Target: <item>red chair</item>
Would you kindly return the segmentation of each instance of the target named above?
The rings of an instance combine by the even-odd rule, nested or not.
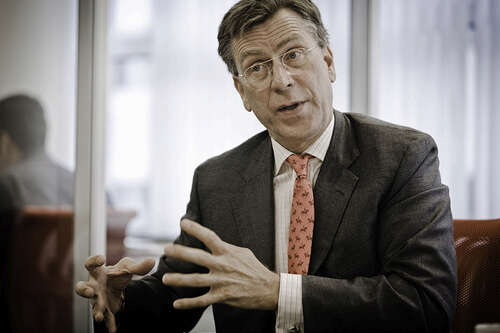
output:
[[[72,332],[72,300],[74,296],[73,275],[73,212],[72,208],[27,206],[13,218],[12,225],[9,231],[9,249],[7,253],[7,262],[6,271],[8,319],[11,333],[64,333]],[[125,228],[130,219],[135,216],[135,212],[109,210],[108,215],[107,240],[107,264],[113,264],[126,254],[123,242],[125,235]]]
[[[493,220],[454,220],[454,238],[457,257],[457,270],[458,284],[457,307],[454,322],[454,333],[473,333],[476,324],[483,323],[500,322],[500,219]]]
[[[72,264],[73,212],[69,209],[58,209],[26,208],[13,223],[10,236],[10,248],[8,252],[7,280],[8,284],[8,314],[12,333],[25,332],[72,332],[72,299],[73,295]]]

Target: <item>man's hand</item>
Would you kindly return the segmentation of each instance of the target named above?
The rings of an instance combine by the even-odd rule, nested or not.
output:
[[[150,271],[154,265],[154,259],[146,259],[138,263],[130,258],[122,258],[116,265],[110,266],[104,266],[105,259],[102,255],[94,256],[88,258],[85,264],[86,269],[89,271],[90,277],[88,282],[81,281],[76,284],[76,293],[82,297],[89,298],[93,308],[93,315],[95,320],[99,322],[105,320],[106,325],[110,333],[116,332],[117,328],[114,314],[120,309],[123,301],[123,292],[134,274],[144,275]]]
[[[195,237],[204,243],[211,253],[198,249],[172,244],[165,246],[164,252],[166,256],[176,258],[209,268],[209,274],[191,274],[169,273],[163,275],[163,284],[173,286],[198,287],[210,287],[209,292],[199,297],[176,300],[173,305],[177,309],[184,309],[207,306],[216,303],[223,303],[242,308],[249,308],[267,310],[276,310],[278,303],[280,278],[278,274],[272,272],[261,263],[249,249],[235,246],[221,240],[216,233],[188,219],[183,219],[180,224],[183,231]]]

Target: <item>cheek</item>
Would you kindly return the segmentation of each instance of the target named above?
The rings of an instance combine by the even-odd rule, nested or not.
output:
[[[307,87],[312,98],[313,98],[314,104],[319,105],[322,97],[324,93],[324,90],[323,90],[318,77],[312,77],[308,82]]]
[[[269,96],[270,95],[265,92],[260,93],[260,95],[257,91],[257,93],[250,94],[248,95],[250,104],[251,104],[253,110],[258,110],[258,112],[262,114],[265,110],[267,110],[269,102]]]
[[[318,75],[316,80],[315,83],[315,93],[319,103],[329,103],[328,100],[330,98],[331,94],[331,83],[327,74],[323,74]]]

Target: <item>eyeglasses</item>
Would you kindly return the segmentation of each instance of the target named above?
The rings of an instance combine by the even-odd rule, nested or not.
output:
[[[268,87],[271,81],[272,66],[273,60],[280,58],[283,66],[289,74],[293,72],[293,69],[299,69],[307,63],[308,59],[307,55],[312,50],[317,47],[317,45],[308,49],[300,48],[291,49],[283,54],[267,60],[263,62],[256,63],[244,70],[243,74],[238,74],[238,77],[244,79],[248,85],[255,89],[262,89]]]

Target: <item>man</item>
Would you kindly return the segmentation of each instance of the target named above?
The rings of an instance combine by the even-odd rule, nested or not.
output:
[[[46,124],[43,108],[37,100],[26,95],[20,94],[6,97],[0,101],[0,206],[2,210],[14,207],[20,208],[25,205],[72,205],[73,199],[73,193],[72,189],[73,179],[71,172],[53,161],[47,154],[45,150]]]
[[[182,233],[173,245],[168,245],[155,273],[137,281],[130,281],[132,274],[146,274],[154,265],[150,259],[137,264],[127,257],[115,266],[106,267],[102,256],[90,257],[85,264],[91,275],[89,282],[78,282],[77,293],[92,300],[95,320],[105,322],[110,331],[162,330],[175,332],[190,331],[205,307],[212,304],[217,332],[359,332],[364,331],[449,332],[456,299],[456,267],[448,189],[440,182],[436,146],[429,136],[411,129],[389,124],[361,115],[341,113],[332,109],[332,83],[335,79],[333,58],[319,12],[312,2],[303,0],[241,0],[228,11],[219,28],[219,53],[227,64],[246,110],[252,112],[267,129],[234,149],[207,161],[196,169],[186,214],[181,222]]]
[[[9,332],[12,318],[9,314],[16,305],[9,303],[9,282],[8,273],[10,268],[7,264],[9,245],[12,246],[12,235],[16,219],[25,205],[42,205],[47,206],[72,205],[73,199],[72,189],[73,179],[71,172],[54,162],[47,154],[45,150],[46,126],[44,111],[41,105],[35,98],[22,94],[16,94],[0,99],[0,309],[4,330]],[[53,232],[54,242],[58,235],[57,231]],[[60,253],[62,257],[66,253]],[[38,263],[41,267],[44,263]],[[60,325],[65,326],[60,321]]]
[[[53,206],[73,206],[73,173],[53,160],[47,153],[45,146],[47,131],[47,125],[43,108],[38,100],[25,94],[16,94],[3,98],[0,102],[0,210],[15,208],[19,209],[26,205]],[[107,205],[113,206],[110,195],[106,194]]]

